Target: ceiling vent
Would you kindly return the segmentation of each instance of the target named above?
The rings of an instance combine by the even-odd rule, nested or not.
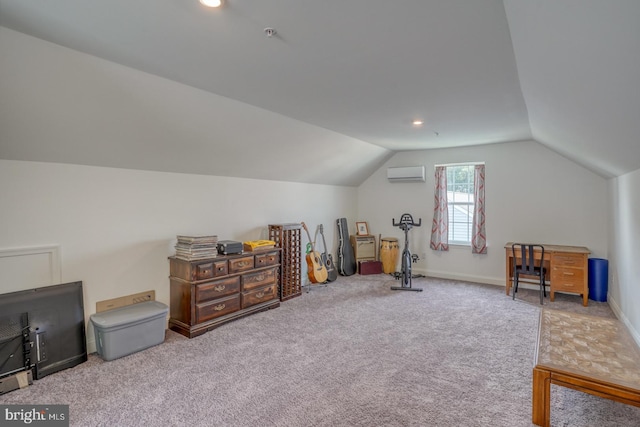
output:
[[[389,167],[387,170],[387,177],[390,182],[407,182],[414,181],[425,182],[425,166],[424,165],[420,166],[398,167]]]

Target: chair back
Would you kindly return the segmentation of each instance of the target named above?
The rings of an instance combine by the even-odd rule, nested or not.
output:
[[[540,263],[538,269],[542,268],[544,261],[544,246],[537,244],[526,244],[514,243],[512,246],[512,251],[514,262],[514,268],[518,269],[521,274],[525,274],[537,275],[535,264],[534,253],[536,249],[541,252]],[[516,253],[516,246],[520,249],[521,266],[520,267],[516,261],[517,258]]]

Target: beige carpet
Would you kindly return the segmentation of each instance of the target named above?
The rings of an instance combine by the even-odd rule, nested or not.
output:
[[[537,292],[521,289],[515,302],[500,287],[434,279],[414,279],[414,286],[425,289],[421,293],[389,290],[398,282],[386,275],[342,277],[330,284],[283,303],[279,308],[235,321],[191,340],[169,331],[164,344],[108,363],[93,354],[86,363],[36,381],[31,387],[0,396],[0,404],[70,404],[71,426],[531,426],[531,373],[539,309]],[[555,386],[552,390],[552,426],[638,426],[640,409]],[[589,307],[582,307],[579,296],[559,295],[554,303],[545,300],[546,307],[614,317],[607,303],[590,302]]]

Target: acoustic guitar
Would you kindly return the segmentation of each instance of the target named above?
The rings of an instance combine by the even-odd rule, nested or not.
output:
[[[321,259],[326,267],[327,271],[327,281],[332,282],[336,280],[338,275],[337,271],[333,262],[332,255],[327,252],[327,248],[325,238],[323,232],[323,226],[321,223],[319,226],[319,231],[322,238],[323,245],[324,247],[324,251],[321,255]]]
[[[307,234],[311,246],[311,250],[307,253],[306,258],[308,269],[308,276],[311,283],[323,283],[327,281],[328,275],[327,270],[321,259],[320,254],[315,250],[314,243],[312,240],[306,224],[303,221],[301,224]]]

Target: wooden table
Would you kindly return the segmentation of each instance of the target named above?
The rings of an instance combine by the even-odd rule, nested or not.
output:
[[[550,288],[550,300],[554,302],[555,292],[566,292],[578,294],[582,296],[584,306],[588,306],[588,256],[591,252],[585,247],[543,244],[545,251],[544,258],[544,265],[547,269],[547,274],[544,279],[549,282]],[[510,290],[513,282],[514,260],[511,246],[513,242],[508,242],[505,246],[505,260],[506,294],[510,296]],[[538,250],[534,252],[534,259],[539,261],[541,257],[541,251]],[[519,246],[516,246],[516,260],[520,259],[518,256]]]
[[[550,385],[555,384],[616,401],[640,407],[640,350],[623,323],[616,319],[590,316],[555,310],[542,309],[540,316],[539,329],[533,372],[532,420],[535,425],[550,426]]]

